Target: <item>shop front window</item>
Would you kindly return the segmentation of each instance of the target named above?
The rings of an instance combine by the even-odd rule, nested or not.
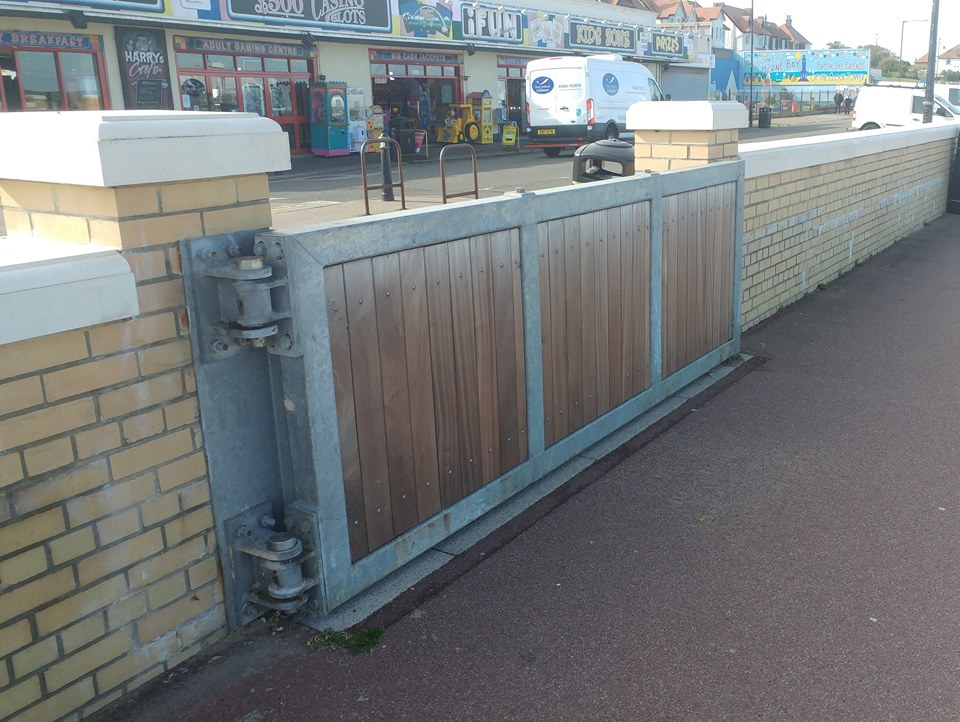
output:
[[[54,52],[20,51],[18,55],[20,73],[18,77],[23,93],[25,110],[59,110],[63,108]]]
[[[269,78],[270,101],[271,111],[270,113],[271,117],[279,117],[293,115],[293,101],[289,79]]]
[[[225,55],[206,55],[206,65],[208,69],[234,70],[234,60],[233,56]]]
[[[245,78],[241,79],[243,91],[243,108],[244,112],[256,113],[261,116],[265,116],[264,89],[263,80],[259,78]]]
[[[237,58],[237,65],[239,70],[246,71],[263,71],[263,60],[259,57],[247,57],[241,56]]]
[[[275,119],[288,135],[291,150],[295,153],[309,151],[309,143],[304,138],[309,139],[310,83],[309,59],[268,56],[208,54],[181,52],[176,55],[179,73],[178,80],[182,93],[191,95],[189,109],[201,111],[247,112]],[[197,67],[196,57],[202,58],[202,68]]]
[[[178,67],[186,69],[203,69],[203,55],[192,53],[176,53],[176,59]]]
[[[96,70],[94,57],[88,54],[72,53],[65,53],[60,55],[60,63],[68,110],[99,110],[103,109],[100,84]]]

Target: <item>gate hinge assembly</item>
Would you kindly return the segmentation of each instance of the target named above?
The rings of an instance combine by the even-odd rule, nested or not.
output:
[[[216,286],[197,289],[201,319],[197,319],[202,355],[205,362],[220,360],[234,355],[245,349],[264,349],[277,355],[296,356],[300,354],[294,328],[283,248],[279,242],[266,243],[248,238],[221,236],[190,242],[199,278],[212,280]]]
[[[247,522],[234,527],[232,542],[235,566],[238,562],[251,571],[241,576],[246,577],[245,594],[241,602],[241,623],[247,623],[269,609],[292,613],[310,602],[309,591],[319,584],[319,578],[316,572],[316,551],[293,532],[274,531],[277,522],[266,512],[254,524],[248,515]]]

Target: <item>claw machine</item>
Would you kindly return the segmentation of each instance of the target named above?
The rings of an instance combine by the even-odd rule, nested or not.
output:
[[[367,139],[367,109],[365,101],[365,91],[361,88],[347,88],[346,95],[348,112],[350,152],[359,152],[363,142]]]
[[[349,125],[347,113],[346,83],[337,81],[324,81],[311,83],[311,141],[313,155],[330,156],[349,155],[350,151]]]

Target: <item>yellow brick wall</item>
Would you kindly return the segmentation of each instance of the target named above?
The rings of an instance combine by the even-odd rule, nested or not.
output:
[[[26,233],[66,233],[79,242],[95,240],[97,224],[109,229],[136,276],[141,314],[136,318],[0,346],[0,719],[39,721],[84,717],[179,663],[225,633],[226,626],[209,487],[189,340],[177,239],[210,233],[270,226],[266,176],[120,189],[100,189],[0,181],[0,201],[12,235],[18,222]]]
[[[857,262],[870,257],[939,216],[945,210],[953,140],[943,140],[863,157],[769,175],[747,178],[745,187],[743,296],[742,321],[745,330],[854,267]]]

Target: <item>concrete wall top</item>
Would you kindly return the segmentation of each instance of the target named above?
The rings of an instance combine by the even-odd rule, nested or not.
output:
[[[72,111],[48,113],[0,113],[0,136],[9,140],[0,159],[0,178],[6,179],[103,187],[115,187],[150,183],[184,181],[261,173],[290,169],[288,136],[275,121],[247,113],[211,113],[168,111]]]
[[[21,238],[0,238],[0,305],[5,311],[5,323],[0,325],[0,345],[135,316],[140,312],[134,277],[126,260],[115,250],[96,246],[34,238],[27,242]]]
[[[712,102],[708,101],[644,101],[633,104],[627,111],[626,125],[629,130],[724,130],[746,128],[748,124],[747,111],[743,104],[731,101]]]
[[[960,124],[939,124],[924,128],[896,129],[841,133],[811,137],[789,139],[740,145],[740,155],[745,163],[745,177],[751,178],[861,157],[956,137],[960,128]]]

